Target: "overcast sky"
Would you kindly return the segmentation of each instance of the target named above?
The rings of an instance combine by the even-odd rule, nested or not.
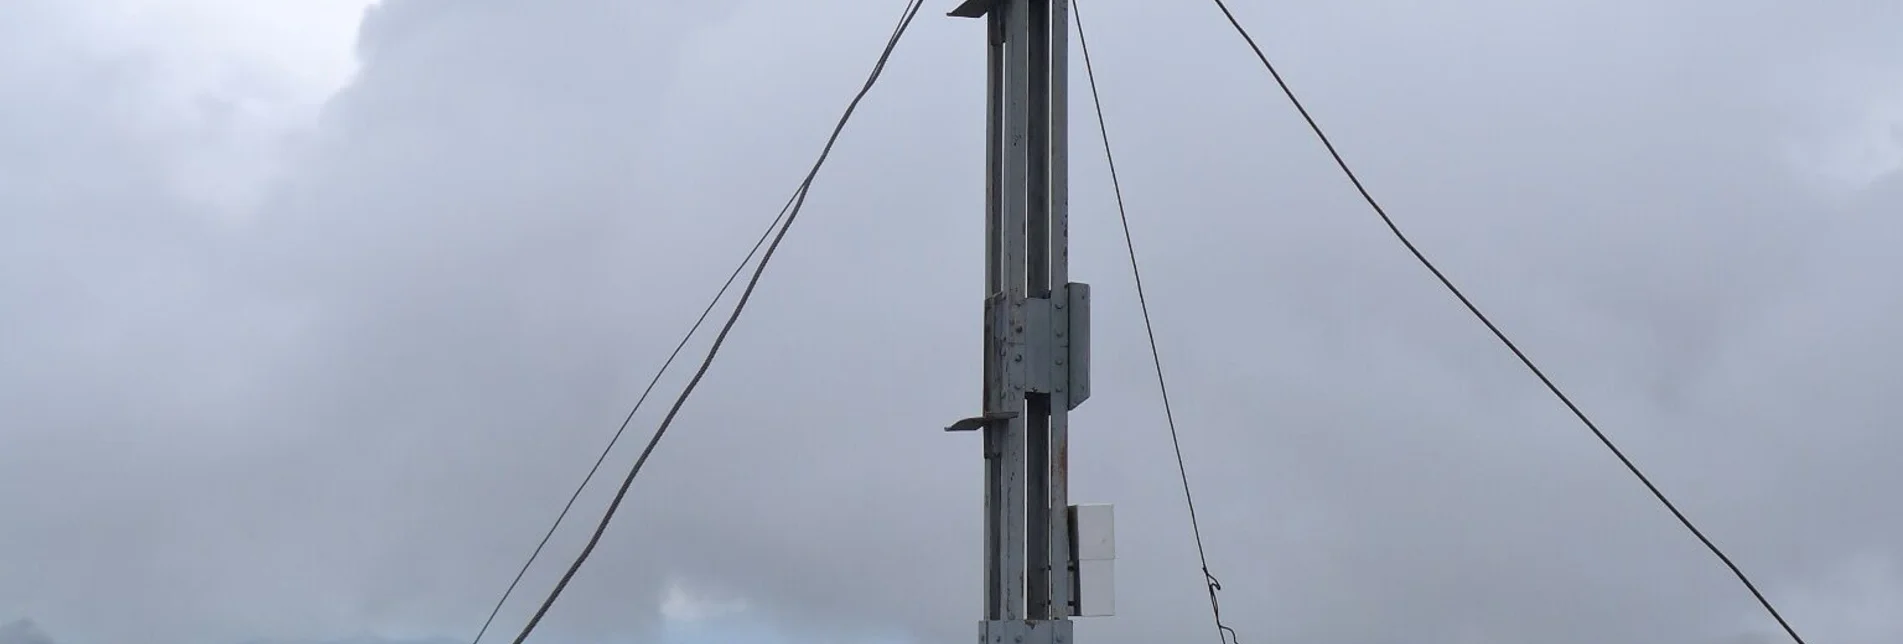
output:
[[[558,0],[5,0],[0,17],[0,618],[30,618],[62,644],[228,644],[252,639],[468,638],[661,359],[793,188],[876,55],[902,2]],[[1889,0],[1663,0],[1232,3],[1403,226],[1748,570],[1813,644],[1888,644],[1903,640],[1903,476],[1893,364],[1903,357],[1896,245],[1903,240],[1903,5]],[[1392,240],[1330,163],[1210,2],[1085,1],[1104,94],[1225,613],[1245,641],[1347,644],[1754,644],[1780,641],[1752,598]],[[936,429],[977,411],[982,270],[982,28],[933,0],[858,115],[727,348],[536,642],[713,640],[935,642],[970,639],[979,615],[980,464],[977,438]],[[1073,278],[1095,286],[1095,397],[1074,415],[1073,499],[1118,504],[1119,616],[1081,621],[1079,640],[1112,644],[1214,639],[1108,188],[1079,76],[1072,199]],[[611,489],[591,493],[491,635],[510,636],[582,541]],[[640,446],[634,439],[609,461],[615,479]],[[643,439],[666,405],[636,419]]]

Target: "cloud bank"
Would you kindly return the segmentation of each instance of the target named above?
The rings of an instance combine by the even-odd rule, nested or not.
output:
[[[899,7],[856,3],[386,0],[363,14],[323,13],[123,2],[124,11],[27,1],[0,30],[0,418],[0,616],[28,616],[67,643],[468,636],[679,333],[785,198],[868,66]],[[1903,349],[1888,331],[1903,313],[1890,285],[1903,183],[1895,168],[1899,10],[1881,2],[1488,3],[1432,8],[1397,2],[1305,8],[1235,4],[1402,224],[1820,641],[1895,642],[1903,522],[1883,510],[1900,444],[1884,375]],[[1254,640],[1583,643],[1776,641],[1748,596],[1384,235],[1210,7],[1085,3],[1209,546],[1231,624]],[[981,37],[974,23],[922,18],[842,143],[755,302],[589,566],[545,624],[548,642],[662,634],[670,583],[746,604],[746,618],[784,636],[968,638],[978,613],[978,445],[934,430],[978,402]],[[1120,505],[1121,616],[1079,626],[1088,642],[1182,641],[1209,628],[1104,173],[1080,119],[1073,191],[1073,275],[1098,290],[1096,394],[1076,415],[1073,495]],[[498,623],[518,625],[565,558],[552,556]],[[120,18],[141,12],[200,20],[174,31]],[[551,553],[574,553],[586,520],[557,535]],[[223,19],[296,26],[232,36]]]

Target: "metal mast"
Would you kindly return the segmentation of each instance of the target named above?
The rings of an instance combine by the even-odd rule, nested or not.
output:
[[[1089,288],[1068,280],[1068,0],[966,0],[950,15],[987,20],[987,221],[983,415],[954,423],[949,431],[982,431],[985,466],[985,596],[981,643],[1052,644],[1072,642],[1070,616],[1108,615],[1112,608],[1110,506],[1071,506],[1068,493],[1069,412],[1089,397]]]

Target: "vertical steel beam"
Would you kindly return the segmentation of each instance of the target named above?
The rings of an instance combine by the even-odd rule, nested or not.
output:
[[[1072,318],[1068,294],[1068,45],[1069,0],[1049,0],[1044,68],[1048,70],[1046,89],[1047,187],[1045,198],[1048,244],[1048,278],[1044,295],[1051,302],[1052,314],[1044,334],[1052,345],[1050,365],[1053,388],[1046,401],[1048,420],[1047,449],[1040,467],[1049,473],[1042,506],[1048,510],[1042,523],[1033,523],[1031,528],[1046,535],[1044,560],[1049,569],[1046,579],[1047,618],[1062,619],[1074,615],[1068,511],[1068,413],[1071,408],[1070,329]]]
[[[1027,232],[1029,168],[1033,154],[1029,139],[1031,103],[1031,4],[1040,0],[1004,0],[1005,48],[1002,158],[1001,169],[1001,213],[997,235],[1002,248],[999,271],[1001,289],[991,294],[1002,315],[992,315],[993,331],[1004,339],[1002,351],[992,351],[991,358],[1002,361],[1000,397],[991,411],[1014,413],[1002,426],[1001,444],[1002,492],[998,511],[1005,520],[997,565],[1001,568],[1002,620],[1026,619],[1027,528],[1026,520],[1029,497],[1026,397],[1030,364],[1026,360],[1027,349],[1028,253]]]
[[[1069,618],[1078,614],[1073,530],[1068,493],[1069,412],[1088,396],[1088,288],[1068,281],[1068,42],[1069,0],[966,0],[952,15],[987,19],[986,214],[986,282],[984,350],[984,415],[954,423],[951,430],[983,430],[985,462],[985,640],[1026,644],[1069,642]]]
[[[1001,134],[1004,114],[1003,79],[1005,28],[1003,15],[994,12],[985,17],[987,26],[986,207],[986,292],[988,296],[1003,292],[1003,242],[1001,238],[1003,198]],[[985,620],[1004,619],[1003,571],[1001,565],[1006,526],[1010,520],[1001,514],[1004,496],[1003,435],[998,429],[986,425],[982,433],[986,474],[984,531],[985,535]],[[1003,390],[1002,362],[992,356],[1002,348],[1001,328],[989,321],[996,312],[989,297],[986,306],[983,410],[989,415],[1004,408],[1006,399]]]

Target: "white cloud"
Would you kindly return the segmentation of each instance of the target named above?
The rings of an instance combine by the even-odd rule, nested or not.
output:
[[[669,585],[660,604],[660,611],[663,618],[670,622],[679,623],[695,623],[745,612],[749,606],[744,600],[735,598],[725,599],[716,599],[690,590],[678,580]]]
[[[1897,57],[1843,54],[1788,63],[1773,85],[1798,116],[1788,139],[1792,165],[1800,175],[1832,196],[1862,191],[1903,169],[1903,83],[1896,81],[1903,70],[1903,60]]]
[[[122,88],[124,105],[116,112],[129,129],[171,151],[166,173],[175,192],[229,216],[249,209],[284,165],[299,135],[309,131],[326,101],[349,82],[357,67],[354,49],[358,20],[373,0],[100,0],[86,3],[48,4],[63,26],[64,51],[80,58],[118,62],[136,61],[139,83]]]
[[[98,0],[73,5],[76,26],[87,39],[86,48],[103,55],[134,53],[160,58],[170,75],[169,81],[182,87],[201,89],[226,82],[221,78],[235,68],[271,75],[273,84],[306,97],[321,97],[341,86],[355,70],[354,43],[358,19],[375,0],[277,0],[266,2],[239,0]]]

